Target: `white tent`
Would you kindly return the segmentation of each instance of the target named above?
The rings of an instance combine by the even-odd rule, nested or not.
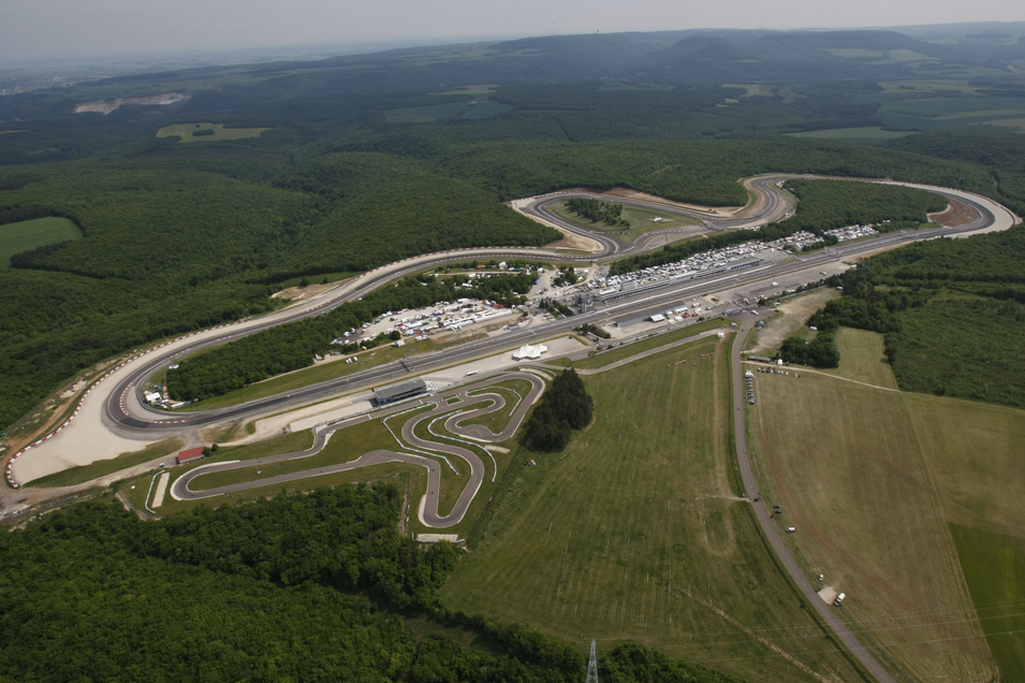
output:
[[[537,360],[545,353],[549,350],[546,345],[540,344],[535,346],[526,345],[513,352],[513,360]]]

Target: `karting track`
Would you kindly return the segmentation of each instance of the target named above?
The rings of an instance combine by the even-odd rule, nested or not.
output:
[[[521,425],[527,412],[544,390],[544,382],[535,375],[523,372],[509,372],[413,402],[404,402],[315,430],[315,443],[307,450],[243,461],[228,462],[202,466],[185,473],[174,482],[170,494],[177,500],[192,500],[231,494],[259,487],[281,485],[289,482],[391,462],[402,462],[422,466],[428,470],[427,490],[420,503],[418,517],[426,527],[448,528],[461,522],[484,480],[487,466],[473,449],[437,440],[431,440],[417,436],[417,428],[434,436],[436,423],[441,422],[446,432],[457,437],[443,436],[448,441],[461,441],[470,447],[478,443],[496,443],[509,440]],[[203,490],[192,490],[190,483],[212,473],[266,466],[274,463],[304,459],[321,452],[335,433],[362,422],[381,419],[391,432],[392,421],[410,412],[400,428],[401,440],[396,435],[398,450],[373,450],[350,462],[324,466]],[[439,510],[442,469],[441,461],[458,475],[468,466],[469,478],[452,509],[444,516]],[[483,424],[464,424],[475,418],[503,411],[508,405],[507,394],[515,395],[509,420],[497,434]],[[498,389],[492,386],[510,380],[524,380],[531,386],[524,395],[506,387]]]
[[[385,366],[218,411],[161,413],[144,404],[140,391],[148,376],[176,360],[201,349],[296,320],[321,314],[407,275],[432,266],[474,258],[540,258],[591,263],[597,260],[644,251],[644,242],[627,245],[602,235],[603,252],[584,256],[563,254],[555,250],[532,248],[491,248],[454,250],[413,257],[381,267],[345,283],[323,295],[269,315],[183,336],[143,352],[118,366],[86,392],[100,395],[81,402],[79,420],[102,421],[111,432],[131,438],[153,440],[174,436],[197,427],[268,414],[397,377],[406,371],[398,367]],[[850,260],[863,254],[923,239],[1010,227],[1019,220],[1010,211],[989,199],[963,191],[904,183],[896,183],[928,190],[960,202],[974,218],[963,225],[900,233],[890,233],[800,257],[804,266],[836,260]],[[780,219],[792,212],[792,199],[777,186],[788,178],[808,176],[770,175],[746,180],[753,197],[747,207],[717,212],[652,200],[605,196],[612,201],[676,212],[699,220],[716,229],[744,228]],[[501,350],[497,347],[528,343],[539,331],[531,330],[448,349],[442,357],[418,359],[418,368]],[[777,276],[794,266],[783,264],[763,269],[753,269],[714,280],[695,281],[658,295],[667,301],[676,296]],[[637,301],[628,300],[569,322],[556,320],[539,332],[553,335],[591,316],[636,313],[658,304],[651,295]],[[44,457],[52,435],[56,443],[66,443],[76,437],[71,417],[56,432],[23,449],[8,462],[6,472],[8,484],[18,487],[15,460],[30,449],[40,448],[32,457]],[[526,200],[519,210],[577,234],[592,237],[595,233],[545,217],[541,212],[545,204],[578,194],[589,196],[594,193],[565,192]],[[97,399],[102,402],[102,408],[96,409]],[[893,183],[885,179],[871,182]]]

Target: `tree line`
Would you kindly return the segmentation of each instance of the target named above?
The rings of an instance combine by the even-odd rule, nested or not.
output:
[[[886,356],[902,389],[1014,406],[1025,406],[1025,364],[1019,352],[1020,340],[1025,333],[1025,266],[1019,256],[1025,249],[1025,225],[1007,231],[974,236],[967,239],[945,239],[916,243],[872,258],[825,282],[843,288],[843,297],[829,302],[808,321],[830,339],[839,325],[883,333]],[[796,340],[786,340],[782,357],[810,363],[833,353],[824,342],[807,346]]]
[[[562,450],[568,445],[573,431],[581,429],[591,422],[593,415],[593,399],[587,392],[583,382],[573,368],[564,371],[554,379],[550,387],[536,406],[523,428],[522,441],[527,448],[549,452]]]
[[[178,367],[167,372],[167,391],[175,400],[191,401],[223,394],[276,375],[311,366],[316,355],[324,356],[333,349],[333,340],[389,311],[421,307],[465,297],[493,300],[507,306],[519,304],[532,284],[535,276],[524,272],[473,278],[459,274],[443,278],[428,276],[406,278],[393,286],[384,287],[368,294],[360,300],[344,303],[323,315],[275,327],[196,354],[181,361]],[[468,288],[460,286],[469,283],[474,286]]]
[[[569,210],[593,223],[602,222],[609,226],[620,226],[626,228],[630,227],[630,222],[622,218],[623,204],[613,203],[587,198],[574,197],[567,202]]]
[[[275,497],[220,509],[200,508],[158,521],[142,522],[110,498],[73,505],[29,522],[24,528],[0,534],[0,679],[13,681],[132,680],[155,682],[248,680],[253,682],[366,680],[426,683],[441,681],[571,683],[585,677],[584,653],[533,630],[443,608],[437,592],[460,555],[450,543],[424,545],[400,536],[396,528],[403,497],[396,487],[357,485]],[[736,678],[668,658],[646,647],[625,645],[601,657],[601,670],[613,681],[739,682]]]

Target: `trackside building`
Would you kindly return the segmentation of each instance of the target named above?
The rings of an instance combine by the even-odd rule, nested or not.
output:
[[[374,389],[374,400],[377,405],[383,405],[427,393],[427,386],[425,381],[421,379],[414,379],[403,382]]]
[[[204,457],[204,449],[201,447],[180,451],[176,458],[176,464],[184,464]]]

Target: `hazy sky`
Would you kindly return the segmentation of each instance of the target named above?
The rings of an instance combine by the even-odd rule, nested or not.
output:
[[[0,68],[5,61],[64,56],[111,55],[158,51],[189,51],[322,43],[352,43],[421,40],[432,42],[490,37],[701,28],[759,28],[860,27],[983,21],[1025,21],[1025,3],[1021,0],[976,0],[969,2],[946,0],[860,0],[852,3],[821,0],[525,0],[209,0],[0,0]]]

